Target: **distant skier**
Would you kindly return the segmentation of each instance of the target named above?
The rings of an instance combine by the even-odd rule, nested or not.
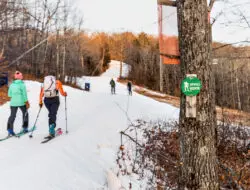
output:
[[[67,94],[63,89],[62,84],[58,79],[57,81],[54,73],[50,73],[50,75],[45,77],[44,80],[43,86],[41,89],[40,93],[40,97],[39,106],[42,107],[43,105],[43,96],[44,98],[44,103],[49,113],[48,118],[49,116],[49,137],[52,137],[52,139],[55,135],[56,122],[57,112],[60,104],[59,97],[59,91],[61,95],[66,97],[68,95]]]
[[[111,88],[111,94],[115,94],[115,88],[116,84],[114,80],[113,81],[113,77],[110,82]]]
[[[27,92],[26,87],[23,81],[22,82],[23,77],[22,73],[18,71],[16,71],[14,75],[14,80],[10,86],[8,91],[8,95],[10,98],[10,106],[11,112],[10,116],[8,120],[7,127],[8,135],[10,136],[14,136],[16,135],[13,129],[13,125],[16,117],[16,115],[18,108],[22,111],[23,118],[23,122],[22,127],[23,128],[21,132],[26,133],[28,132],[28,128],[29,118],[28,111],[27,111],[30,106],[28,100],[27,96]]]
[[[129,95],[133,96],[132,95],[132,84],[130,80],[127,84],[127,87]]]

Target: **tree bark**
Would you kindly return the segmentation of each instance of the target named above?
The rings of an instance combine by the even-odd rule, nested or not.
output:
[[[60,67],[59,62],[60,64],[60,56],[59,41],[59,29],[57,29],[56,42],[56,77],[59,78],[60,78],[61,74]]]
[[[202,88],[200,92],[197,96],[197,105],[196,103],[197,114],[196,118],[186,118],[186,96],[181,93],[180,122],[180,161],[179,190],[219,190],[216,150],[216,144],[215,107],[213,97],[214,99],[211,70],[211,41],[209,28],[207,2],[206,0],[194,0],[190,1],[180,0],[177,3],[178,24],[181,67],[182,80],[188,74],[197,74],[197,77],[201,80]]]
[[[236,78],[236,84],[237,94],[237,98],[238,102],[237,100],[238,106],[238,110],[242,110],[241,102],[239,88],[239,81],[237,75]]]

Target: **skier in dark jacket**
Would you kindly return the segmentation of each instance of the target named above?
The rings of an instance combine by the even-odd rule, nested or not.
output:
[[[116,85],[114,79],[113,81],[113,77],[110,82],[111,88],[111,94],[115,94],[115,87]]]
[[[54,74],[51,75],[47,76],[46,76],[44,80],[44,84],[40,92],[40,97],[39,106],[42,107],[43,105],[43,96],[44,98],[44,103],[49,112],[49,137],[52,137],[52,139],[55,135],[56,122],[57,112],[60,104],[59,97],[59,91],[61,95],[66,97],[68,95],[67,94],[64,90],[60,81],[55,78]]]
[[[16,135],[13,130],[13,126],[18,108],[22,111],[23,117],[23,126],[22,124],[23,130],[22,129],[21,133],[27,133],[28,131],[28,122],[29,118],[28,113],[29,104],[27,96],[27,92],[26,87],[23,81],[22,82],[23,77],[22,73],[18,71],[16,71],[14,75],[14,80],[10,86],[8,91],[8,95],[10,98],[10,104],[11,114],[8,120],[7,128],[9,137],[10,136],[14,136]]]
[[[127,83],[127,87],[129,95],[133,96],[132,95],[132,83],[130,81]]]

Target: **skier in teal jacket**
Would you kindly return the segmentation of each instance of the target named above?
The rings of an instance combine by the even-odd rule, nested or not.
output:
[[[27,133],[28,131],[28,127],[29,117],[28,113],[29,103],[28,101],[26,87],[23,81],[22,82],[23,77],[22,73],[18,71],[16,71],[14,75],[14,80],[10,86],[8,91],[8,95],[10,98],[10,104],[11,114],[8,120],[7,127],[9,137],[10,136],[15,136],[15,132],[13,130],[13,126],[18,108],[22,111],[23,117],[23,123],[22,128],[23,126],[23,131],[21,132]]]

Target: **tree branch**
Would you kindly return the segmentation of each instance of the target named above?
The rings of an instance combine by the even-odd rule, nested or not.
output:
[[[234,45],[242,43],[250,43],[250,41],[246,40],[242,41],[232,43],[224,44],[220,46],[213,48],[212,51],[216,51],[217,50],[225,47]]]
[[[239,10],[240,14],[240,16],[241,16],[248,26],[250,29],[250,24],[247,19],[245,15],[243,14],[241,10]]]
[[[216,0],[210,0],[209,7],[208,5],[208,10],[210,13]]]
[[[140,144],[134,139],[130,136],[124,132],[121,131],[120,133],[123,135],[128,137],[129,139],[142,148],[143,146]]]
[[[176,1],[168,0],[159,0],[157,1],[159,5],[163,5],[176,7]]]
[[[211,22],[212,27],[213,25],[223,13],[222,11],[220,12],[218,13],[220,14],[218,14],[214,17],[212,23]]]

